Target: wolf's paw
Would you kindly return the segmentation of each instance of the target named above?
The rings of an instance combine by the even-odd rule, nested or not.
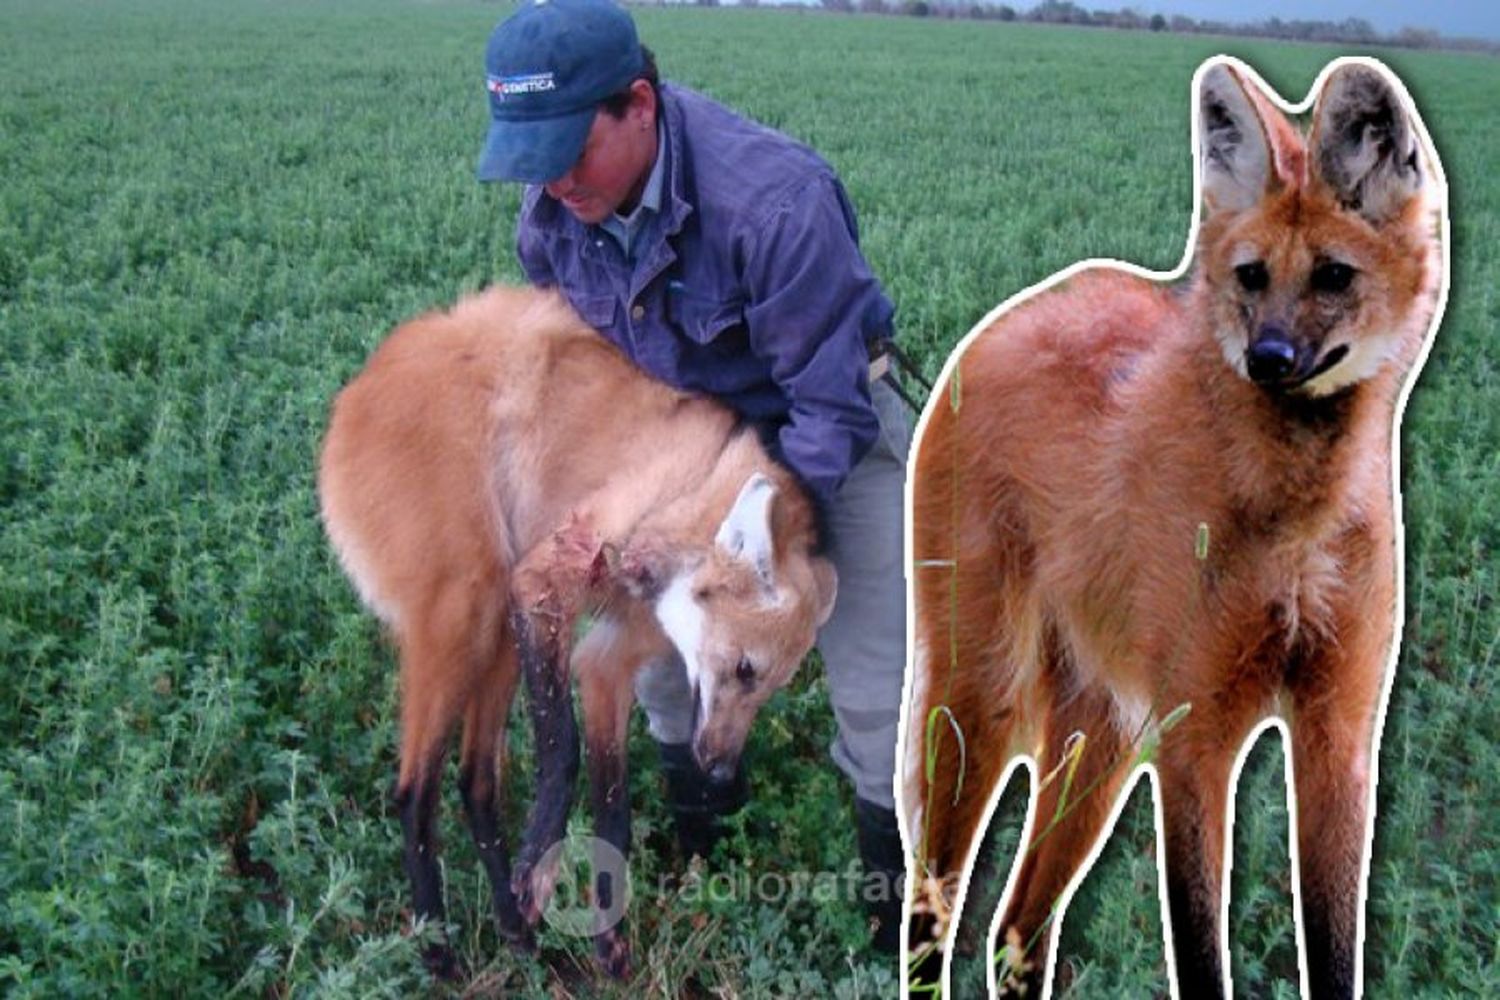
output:
[[[447,943],[439,942],[425,946],[421,953],[424,966],[434,978],[445,982],[454,983],[464,980],[467,976],[467,971],[461,961]]]
[[[1018,929],[1013,926],[1006,929],[1003,959],[998,972],[997,995],[1002,998],[1036,998],[1042,995],[1042,970],[1023,945],[1022,937]]]
[[[518,954],[529,955],[535,954],[537,949],[536,940],[530,924],[526,920],[521,913],[519,911],[508,919],[503,917],[497,921],[498,931],[502,940],[510,948]]]
[[[595,939],[596,958],[606,973],[615,980],[625,980],[631,977],[632,971],[630,948],[626,935],[617,927],[597,935]]]
[[[512,889],[520,914],[528,926],[534,927],[539,921],[555,890],[558,872],[557,858],[545,858],[535,863],[520,862],[516,865],[512,879]]]

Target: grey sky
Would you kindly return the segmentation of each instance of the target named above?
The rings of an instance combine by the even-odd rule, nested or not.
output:
[[[1500,39],[1500,4],[1490,0],[1431,0],[1416,4],[1408,0],[1258,0],[1141,0],[1137,3],[1120,0],[1074,0],[1081,6],[1089,9],[1131,6],[1143,13],[1181,14],[1198,19],[1209,19],[1235,23],[1254,22],[1276,17],[1286,20],[1341,20],[1352,17],[1362,18],[1384,33],[1391,33],[1407,26],[1430,29],[1449,36]],[[1025,0],[1008,0],[1019,9],[1028,9],[1036,4]]]
[[[1199,19],[1207,19],[1242,24],[1278,17],[1284,20],[1343,20],[1354,16],[1368,21],[1377,31],[1389,34],[1408,26],[1433,30],[1450,37],[1469,37],[1500,40],[1500,3],[1490,0],[1324,0],[1072,0],[1087,10],[1130,8],[1145,14],[1180,14]],[[1042,0],[984,0],[993,4],[1005,3],[1023,12],[1036,6]],[[759,0],[763,3],[804,3],[814,5],[820,0]]]

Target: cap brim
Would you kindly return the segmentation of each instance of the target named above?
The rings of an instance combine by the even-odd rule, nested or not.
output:
[[[579,159],[597,110],[591,106],[578,112],[530,121],[513,121],[493,120],[477,167],[477,177],[481,182],[512,181],[540,184],[555,180],[568,172]]]

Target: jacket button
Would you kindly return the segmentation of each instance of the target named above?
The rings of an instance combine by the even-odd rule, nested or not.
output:
[[[640,304],[635,304],[631,310],[631,315],[633,319],[639,321],[645,316],[645,310],[644,306]]]

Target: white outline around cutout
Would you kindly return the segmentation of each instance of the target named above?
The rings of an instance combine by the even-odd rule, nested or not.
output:
[[[1181,280],[1194,260],[1203,214],[1203,181],[1199,104],[1204,75],[1215,66],[1227,65],[1262,92],[1282,114],[1300,116],[1309,112],[1331,73],[1346,65],[1360,65],[1378,71],[1400,99],[1422,151],[1433,189],[1427,196],[1439,225],[1442,270],[1433,314],[1414,363],[1401,384],[1394,411],[1391,472],[1396,570],[1394,628],[1374,720],[1364,847],[1360,873],[1355,962],[1355,997],[1363,994],[1366,910],[1384,725],[1401,647],[1405,609],[1405,544],[1400,475],[1400,430],[1408,399],[1427,360],[1446,308],[1451,282],[1451,238],[1446,177],[1425,124],[1403,83],[1384,63],[1370,57],[1340,57],[1323,66],[1300,104],[1290,105],[1256,71],[1234,56],[1218,55],[1205,60],[1194,73],[1191,90],[1191,152],[1194,158],[1194,205],[1186,247],[1177,267],[1165,273],[1109,257],[1082,260],[1011,296],[989,311],[954,347],[934,385],[948,385],[960,358],[976,337],[1012,308],[1088,268],[1108,267],[1160,283]],[[1272,716],[1255,725],[1239,749],[1230,772],[1227,800],[1219,943],[1226,995],[1232,992],[1228,918],[1232,883],[1235,801],[1240,775],[1250,751],[1268,728],[1279,730],[1284,756],[1289,845],[1300,993],[1308,996],[1306,948],[1301,899],[1297,807],[1289,731],[1281,717]],[[1058,899],[1055,918],[1047,931],[1049,946],[1042,998],[1053,995],[1060,930],[1073,895],[1092,870],[1141,778],[1147,776],[1153,788],[1158,894],[1170,993],[1178,1000],[1176,964],[1166,892],[1164,830],[1160,783],[1154,764],[1137,764],[1126,778],[1092,848]],[[916,424],[905,490],[905,564],[908,568],[907,609],[907,669],[900,715],[894,786],[899,826],[908,862],[915,854],[906,790],[912,704],[915,693],[916,626],[913,563],[913,466],[928,418],[942,393],[933,393]],[[1006,764],[982,813],[977,835],[963,866],[953,911],[962,920],[977,855],[1004,791],[1017,767],[1029,770],[1029,800],[1018,851],[1030,842],[1039,798],[1037,763],[1029,755],[1016,755]],[[993,997],[997,988],[994,957],[1001,921],[1020,870],[1021,854],[1016,854],[986,937],[987,993]],[[952,947],[941,956],[940,996],[951,997]],[[909,925],[917,872],[909,870],[903,905],[903,921]],[[903,950],[899,973],[901,997],[910,997],[908,960]]]

